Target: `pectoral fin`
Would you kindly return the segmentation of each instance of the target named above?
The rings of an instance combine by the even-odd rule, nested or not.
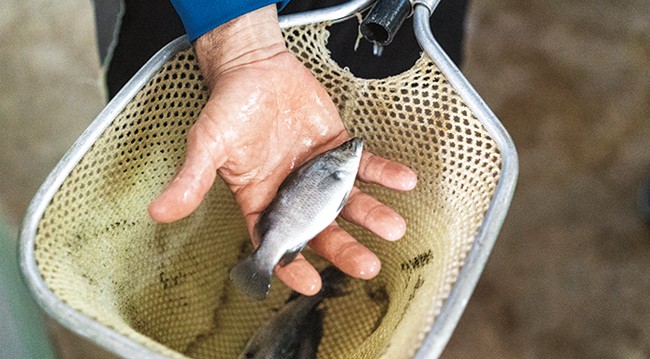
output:
[[[327,191],[336,186],[345,178],[346,174],[344,171],[335,171],[324,177],[321,179],[318,185],[319,190]]]

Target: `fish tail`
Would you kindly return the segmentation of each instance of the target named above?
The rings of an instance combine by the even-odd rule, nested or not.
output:
[[[230,278],[238,289],[257,300],[263,300],[267,297],[270,286],[270,282],[272,273],[272,269],[265,268],[261,262],[256,257],[254,253],[231,269],[230,274]]]

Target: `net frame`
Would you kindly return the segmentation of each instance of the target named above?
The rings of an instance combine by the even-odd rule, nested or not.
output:
[[[433,38],[427,22],[437,2],[425,4],[416,4],[414,14],[416,35],[422,48],[426,52],[495,141],[501,154],[501,172],[497,186],[482,224],[468,253],[457,280],[430,330],[415,354],[417,358],[438,357],[444,348],[464,309],[479,278],[504,219],[514,192],[518,169],[516,150],[510,137],[496,117]],[[124,357],[163,357],[146,346],[130,340],[77,311],[61,301],[47,286],[37,268],[34,251],[34,242],[38,225],[48,204],[67,176],[113,120],[154,74],[177,53],[190,45],[184,37],[171,43],[154,56],[107,106],[59,163],[39,190],[27,211],[20,235],[20,254],[22,270],[29,286],[38,303],[52,316],[67,327],[106,348]],[[356,0],[336,9],[322,10],[300,15],[293,15],[280,19],[283,28],[304,23],[339,20],[353,16],[358,11],[368,6],[372,1]]]

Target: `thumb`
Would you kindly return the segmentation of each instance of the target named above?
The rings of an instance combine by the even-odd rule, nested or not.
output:
[[[199,206],[214,182],[217,171],[226,161],[226,157],[223,142],[220,136],[215,136],[213,130],[212,133],[206,124],[211,122],[201,116],[188,132],[185,162],[166,189],[149,205],[148,212],[151,218],[157,222],[166,223],[173,222],[188,216]]]

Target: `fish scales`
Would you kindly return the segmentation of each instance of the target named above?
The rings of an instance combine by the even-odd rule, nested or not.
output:
[[[280,186],[276,195],[267,208],[260,215],[254,229],[261,240],[260,246],[247,258],[235,266],[230,272],[230,276],[235,286],[251,297],[260,300],[265,299],[268,293],[273,268],[279,263],[284,264],[290,263],[308,242],[335,220],[343,207],[353,187],[357,173],[363,147],[363,139],[354,138],[335,148],[318,155],[288,175]]]

